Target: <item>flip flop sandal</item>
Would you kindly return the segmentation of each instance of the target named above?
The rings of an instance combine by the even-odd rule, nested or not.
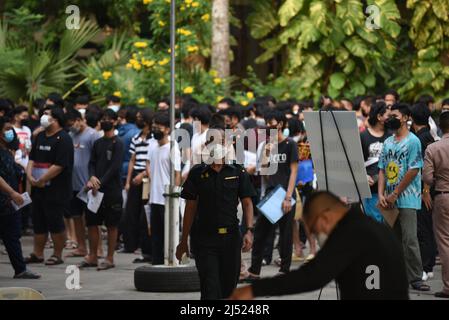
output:
[[[83,260],[78,266],[78,268],[82,269],[85,268],[90,268],[97,267],[98,265],[98,263],[90,263],[85,260]]]
[[[50,266],[59,265],[64,263],[64,261],[60,258],[54,255],[53,255],[48,259],[46,260],[45,265]]]
[[[87,253],[83,254],[74,252],[75,251],[72,251],[65,255],[65,258],[78,257],[85,257]]]
[[[97,271],[101,271],[110,269],[115,267],[115,264],[108,262],[104,261],[102,262],[101,262],[97,269]]]
[[[42,263],[44,262],[44,259],[42,258],[37,257],[34,253],[31,253],[29,256],[24,258],[24,262],[27,264]]]

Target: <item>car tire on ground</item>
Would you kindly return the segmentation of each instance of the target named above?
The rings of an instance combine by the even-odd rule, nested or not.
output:
[[[176,267],[160,266],[143,266],[136,269],[134,273],[134,283],[135,287],[138,291],[149,292],[195,292],[200,291],[200,285],[198,273],[195,266],[180,266]]]

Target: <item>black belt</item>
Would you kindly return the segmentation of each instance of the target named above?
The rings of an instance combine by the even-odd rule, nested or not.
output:
[[[435,197],[437,195],[446,195],[444,194],[449,195],[449,191],[435,191],[434,193]]]

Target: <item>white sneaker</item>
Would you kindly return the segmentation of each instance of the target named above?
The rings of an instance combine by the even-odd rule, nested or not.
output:
[[[434,277],[434,273],[432,272],[428,272],[427,275],[428,279],[430,279]]]
[[[422,280],[425,281],[429,280],[427,279],[429,278],[427,273],[425,272],[423,272]]]

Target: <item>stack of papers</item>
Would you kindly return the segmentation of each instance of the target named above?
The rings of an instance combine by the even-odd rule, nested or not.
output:
[[[21,195],[23,200],[24,200],[24,203],[21,205],[20,206],[15,203],[14,201],[11,201],[11,203],[16,212],[17,211],[26,206],[32,203],[32,200],[29,195],[28,192],[26,192]]]
[[[272,190],[269,194],[264,197],[257,206],[257,207],[272,224],[274,224],[281,219],[284,214],[282,208],[282,204],[284,200],[286,195],[286,191],[282,186],[278,185],[277,187]],[[296,202],[296,200],[292,198],[291,201],[292,207]]]

